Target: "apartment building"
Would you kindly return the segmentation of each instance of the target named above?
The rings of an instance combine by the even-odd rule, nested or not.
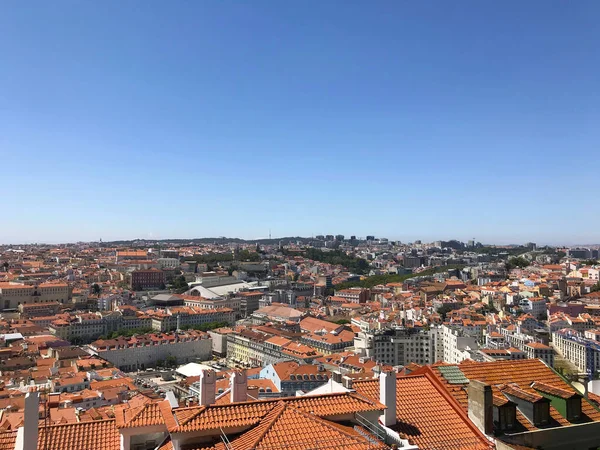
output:
[[[591,339],[587,339],[580,333],[572,329],[566,328],[553,333],[553,346],[560,355],[574,364],[581,373],[591,373],[592,376],[600,370],[600,344]]]
[[[106,325],[101,315],[96,313],[83,313],[70,316],[69,319],[58,319],[53,321],[48,328],[52,334],[62,339],[70,341],[86,341],[97,338],[105,333]]]
[[[260,307],[259,303],[264,294],[263,292],[239,292],[234,296],[238,299],[240,306],[240,316],[243,318],[247,318]]]
[[[335,291],[335,296],[344,299],[346,303],[354,303],[358,304],[367,302],[370,298],[370,290],[361,288],[349,288]]]
[[[302,365],[292,361],[287,361],[265,366],[261,371],[259,377],[263,379],[271,380],[280,392],[282,397],[296,396],[297,391],[309,392],[327,383],[331,376],[331,372],[325,370],[323,365]]]
[[[18,308],[21,318],[30,318],[47,316],[51,316],[56,314],[60,311],[61,305],[59,302],[49,302],[45,303],[38,303],[20,304]]]
[[[156,269],[148,269],[146,270],[136,270],[131,272],[130,287],[135,290],[158,289],[165,286],[165,274],[162,270]]]
[[[164,257],[166,258],[158,258],[157,261],[158,265],[160,269],[166,269],[171,270],[176,269],[180,267],[180,260],[177,258],[168,258]]]
[[[451,327],[443,324],[442,328],[443,350],[443,361],[453,364],[457,364],[466,359],[471,358],[471,353],[478,351],[478,343],[476,338],[465,333],[463,329]]]
[[[397,327],[380,330],[361,330],[354,339],[355,352],[361,356],[372,358],[378,363],[396,366],[403,366],[413,362],[419,364],[430,364],[443,359],[443,338],[442,330],[436,326],[427,330],[412,328]]]
[[[228,324],[233,323],[235,319],[233,310],[228,308],[212,309],[203,309],[183,306],[179,307],[166,308],[163,310],[154,310],[147,313],[151,318],[151,326],[153,330],[164,332],[196,326],[210,323],[223,322]]]
[[[234,366],[255,367],[263,366],[285,360],[292,360],[302,364],[309,364],[322,355],[309,346],[286,338],[281,336],[275,336],[248,328],[242,328],[227,334],[227,358],[230,364]]]
[[[542,360],[550,367],[554,367],[555,352],[553,348],[539,342],[530,342],[524,346],[524,350],[526,353],[528,358],[533,359],[533,358]]]
[[[123,337],[107,340],[97,340],[88,346],[90,353],[111,363],[123,371],[133,371],[155,366],[158,361],[164,361],[171,357],[176,358],[178,365],[195,360],[206,360],[212,358],[212,341],[209,335],[203,332],[191,330],[186,332],[170,333],[155,333],[127,338]]]
[[[198,295],[197,291],[192,290],[190,295],[179,295],[178,297],[182,298],[185,306],[189,306],[202,309],[211,309],[213,310],[227,308],[232,309],[236,318],[239,318],[241,314],[241,298],[236,296],[231,296],[208,298],[202,297]]]
[[[84,341],[97,338],[115,331],[125,329],[132,329],[149,328],[152,324],[152,318],[143,314],[135,315],[125,314],[116,311],[108,314],[96,313],[87,313],[62,315],[58,318],[53,318],[48,324],[48,328],[50,333],[62,339],[70,341],[74,339]]]
[[[127,261],[135,261],[146,260],[148,259],[148,255],[147,251],[143,250],[117,250],[115,253],[115,263],[121,263]]]

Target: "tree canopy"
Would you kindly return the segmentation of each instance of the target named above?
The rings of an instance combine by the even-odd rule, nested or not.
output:
[[[430,276],[436,273],[439,273],[447,271],[451,269],[462,269],[464,265],[448,265],[446,266],[441,266],[433,268],[417,273],[400,275],[394,274],[378,275],[367,277],[362,280],[351,281],[342,283],[335,286],[335,289],[343,289],[353,287],[359,287],[370,288],[378,285],[396,282],[402,282],[408,279],[421,276]]]
[[[518,256],[520,257],[514,257],[509,259],[505,265],[506,270],[511,270],[515,268],[524,268],[529,266],[530,265],[530,261],[525,258]]]
[[[351,272],[358,274],[364,274],[368,272],[369,268],[369,263],[365,259],[348,255],[343,251],[339,250],[323,251],[312,247],[306,249],[303,253],[305,257],[312,260],[334,265],[340,265],[346,267]],[[288,256],[293,255],[284,249],[284,254]]]

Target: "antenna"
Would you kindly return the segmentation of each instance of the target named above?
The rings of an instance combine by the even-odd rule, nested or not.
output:
[[[227,436],[224,432],[221,426],[219,428],[221,432],[221,439],[223,442],[226,448],[227,449],[229,450],[231,447],[231,443]]]

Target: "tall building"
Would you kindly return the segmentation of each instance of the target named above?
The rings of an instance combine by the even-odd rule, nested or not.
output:
[[[371,357],[378,363],[396,366],[403,366],[413,362],[419,364],[432,364],[443,359],[443,347],[442,332],[440,328],[433,327],[427,330],[423,330],[412,328],[393,328],[381,330],[361,331],[357,334],[354,341],[355,351],[362,356]]]

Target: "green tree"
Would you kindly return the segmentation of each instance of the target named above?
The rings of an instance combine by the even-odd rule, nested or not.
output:
[[[600,282],[596,283],[595,285],[591,287],[590,291],[593,292],[599,292],[600,290]]]
[[[344,289],[352,287],[359,287],[370,288],[375,286],[395,282],[402,282],[408,279],[421,276],[430,276],[438,273],[445,272],[451,269],[462,269],[465,265],[449,265],[445,266],[441,266],[428,269],[418,273],[406,274],[400,275],[396,274],[378,275],[370,276],[360,280],[346,282],[335,285],[336,290]],[[332,295],[333,293],[326,295]]]
[[[524,268],[529,266],[530,265],[530,261],[520,256],[518,257],[513,257],[509,259],[505,265],[506,270],[510,271],[511,270],[515,268]]]
[[[102,290],[101,286],[97,283],[94,283],[92,286],[92,290],[93,294],[99,296]]]
[[[438,308],[437,312],[441,315],[442,321],[445,321],[448,313],[452,311],[453,309],[453,307],[451,305],[445,304]]]
[[[228,326],[228,322],[222,321],[217,321],[215,322],[211,322],[203,324],[193,325],[186,327],[186,329],[191,329],[201,331],[207,331],[223,327]]]
[[[177,365],[177,359],[175,356],[169,355],[165,360],[165,366],[168,367],[176,367]]]
[[[188,290],[189,288],[188,284],[185,278],[185,276],[181,275],[174,279],[171,285],[171,288],[175,289],[177,293],[182,293]]]

